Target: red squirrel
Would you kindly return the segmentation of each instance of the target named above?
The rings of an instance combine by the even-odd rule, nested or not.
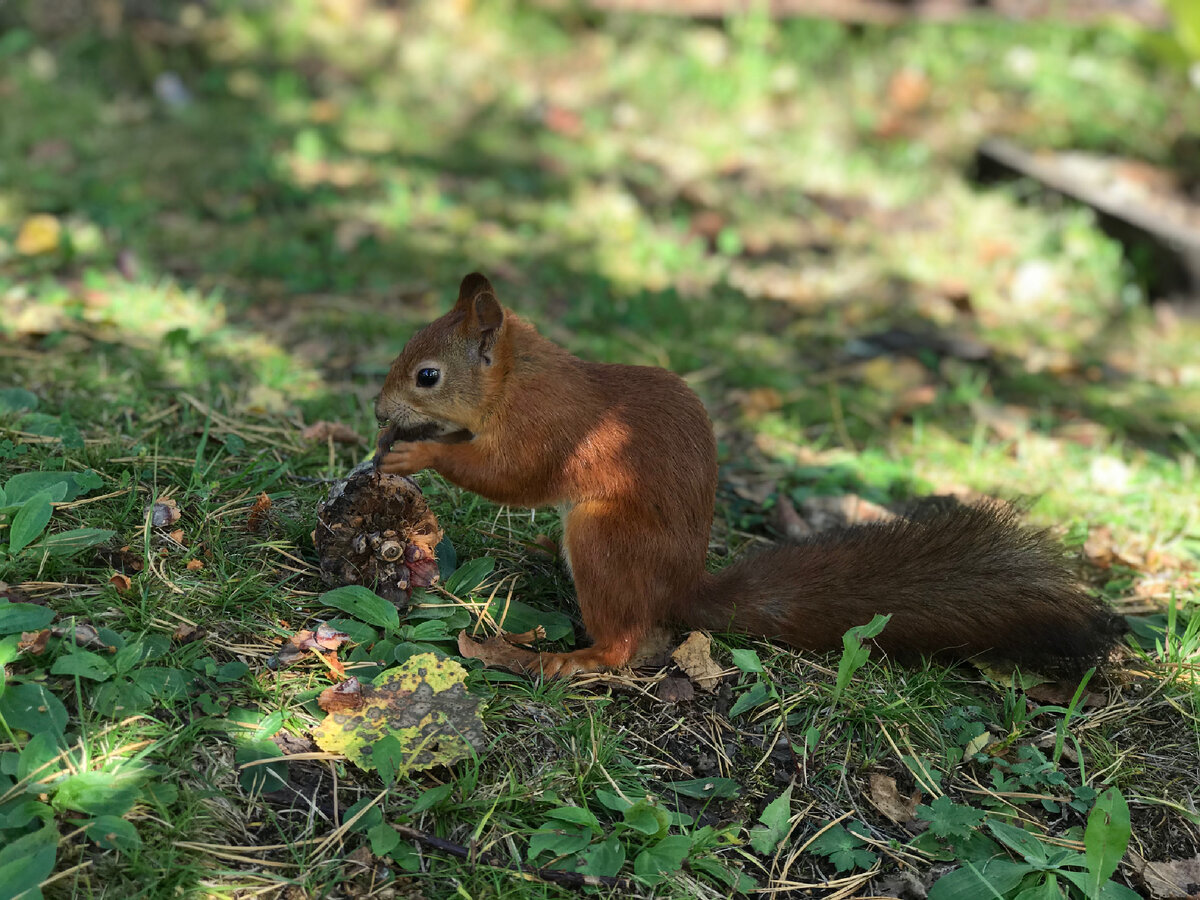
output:
[[[846,630],[884,612],[893,616],[875,643],[888,654],[995,655],[1027,664],[1081,667],[1104,658],[1120,631],[1118,618],[1076,585],[1057,546],[1045,532],[1024,528],[1012,507],[995,502],[829,532],[742,558],[715,574],[705,570],[718,475],[717,452],[712,426],[702,402],[680,377],[661,368],[587,362],[567,353],[501,304],[487,278],[473,272],[462,281],[456,306],[413,336],[390,368],[375,407],[381,428],[375,465],[384,473],[405,475],[432,468],[453,483],[498,503],[529,507],[559,506],[564,515],[564,549],[591,646],[569,652],[538,654],[536,668],[549,677],[625,666],[651,630],[667,624],[746,632],[808,650],[837,649]]]

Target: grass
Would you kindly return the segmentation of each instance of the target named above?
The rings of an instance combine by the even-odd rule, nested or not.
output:
[[[1147,277],[1085,210],[1042,197],[1028,185],[979,186],[964,175],[978,138],[1001,131],[1036,145],[1090,148],[1168,162],[1173,141],[1200,128],[1184,74],[1158,61],[1137,32],[982,24],[855,31],[827,23],[739,18],[719,24],[538,9],[522,4],[312,4],[283,13],[241,5],[187,6],[156,18],[51,20],[34,8],[0,36],[0,384],[32,393],[0,393],[0,483],[22,472],[96,473],[96,485],[54,508],[47,534],[102,528],[112,536],[77,553],[0,556],[0,578],[58,618],[94,627],[107,652],[68,626],[41,651],[8,649],[6,702],[30,698],[63,742],[30,748],[28,721],[6,706],[0,822],[7,840],[40,831],[46,801],[56,846],[45,896],[562,896],[573,891],[384,836],[394,823],[489,853],[511,869],[583,840],[596,867],[617,867],[635,886],[590,890],[611,895],[724,896],[739,885],[880,894],[901,871],[928,882],[963,856],[882,816],[870,775],[893,777],[901,797],[921,790],[1075,848],[1096,794],[1115,785],[1129,802],[1135,851],[1150,860],[1191,858],[1200,846],[1193,780],[1200,755],[1194,634],[1200,493],[1195,480],[1200,373],[1196,322],[1146,302]],[[303,440],[301,426],[325,418],[371,435],[371,402],[389,362],[413,328],[444,309],[460,276],[474,267],[489,273],[509,304],[580,356],[668,366],[689,378],[715,419],[723,464],[713,564],[771,534],[780,505],[849,492],[883,504],[947,490],[1039,497],[1031,518],[1059,529],[1086,579],[1119,609],[1164,627],[1172,602],[1179,628],[1103,675],[1089,704],[1032,700],[992,671],[869,661],[836,696],[837,661],[738,638],[718,638],[714,654],[731,671],[718,690],[677,706],[656,699],[657,672],[543,685],[472,667],[467,685],[481,701],[488,746],[459,765],[384,780],[331,758],[270,764],[274,754],[306,748],[329,672],[315,661],[276,671],[267,662],[293,631],[341,613],[322,604],[310,533],[326,489],[369,450]],[[461,562],[492,555],[496,572],[469,594],[486,597],[496,585],[538,609],[571,609],[569,576],[531,544],[559,528],[556,513],[501,509],[428,475],[420,480]],[[19,253],[21,228],[34,214],[54,215],[63,233],[44,254]],[[401,629],[344,655],[365,674],[407,639]],[[809,839],[826,832],[866,854],[844,868]],[[917,335],[908,354],[864,352],[885,329]],[[169,495],[183,517],[156,528],[145,510]],[[264,491],[273,503],[265,525],[250,528],[250,508]],[[781,827],[787,839],[748,843],[753,828]],[[900,72],[916,73],[916,101],[900,96]],[[653,870],[679,859],[688,865],[656,886]],[[1116,877],[1140,888],[1132,854]],[[588,811],[596,824],[563,821],[566,807]],[[186,623],[201,629],[198,641],[172,639]]]

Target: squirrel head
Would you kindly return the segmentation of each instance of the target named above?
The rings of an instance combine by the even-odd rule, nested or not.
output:
[[[477,272],[463,278],[454,308],[412,336],[390,368],[374,410],[382,430],[379,442],[430,440],[448,442],[471,440],[477,430],[493,386],[500,380],[497,346],[505,330],[506,315],[488,279]]]

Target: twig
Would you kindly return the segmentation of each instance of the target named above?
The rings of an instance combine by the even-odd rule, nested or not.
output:
[[[420,831],[405,825],[393,824],[394,828],[404,837],[417,841],[431,848],[468,861],[508,871],[526,878],[533,878],[568,887],[605,886],[631,890],[633,883],[631,879],[617,876],[599,876],[560,870],[544,869],[518,864],[514,866],[501,861],[488,851],[477,854],[474,850]]]

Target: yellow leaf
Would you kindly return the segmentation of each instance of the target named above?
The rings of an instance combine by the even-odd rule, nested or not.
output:
[[[27,257],[51,252],[59,247],[62,231],[61,225],[56,217],[46,214],[40,214],[29,217],[22,225],[15,242],[17,252]]]
[[[313,734],[316,744],[326,751],[344,753],[350,761],[364,769],[377,768],[372,756],[373,746],[386,736],[395,737],[404,749],[405,757],[398,767],[403,771],[422,770],[438,765],[449,765],[484,747],[483,725],[478,710],[478,700],[465,691],[466,670],[454,660],[439,659],[433,652],[413,655],[401,665],[378,676],[373,683],[362,685],[362,703],[360,707],[330,713]]]

